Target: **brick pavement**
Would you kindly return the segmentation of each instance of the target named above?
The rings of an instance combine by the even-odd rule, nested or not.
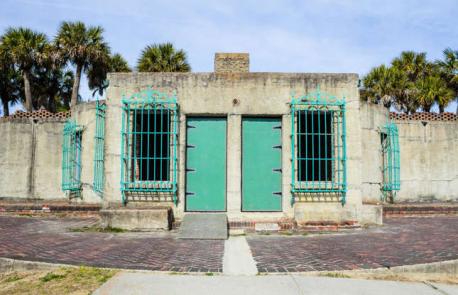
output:
[[[224,241],[186,240],[179,240],[174,233],[123,233],[119,234],[82,232],[70,232],[67,228],[88,226],[97,223],[96,218],[68,218],[50,219],[0,216],[0,257],[47,262],[122,268],[188,272],[221,272],[224,247]],[[383,227],[347,232],[343,234],[317,235],[312,236],[248,235],[247,239],[260,272],[289,272],[387,267],[458,259],[458,217],[445,217],[404,218],[387,218]]]
[[[87,226],[93,224],[98,220],[91,218],[67,219],[49,219],[27,218],[0,216],[0,257],[47,262],[133,269],[141,269],[167,271],[194,272],[221,272],[224,247],[224,241],[178,240],[173,234],[147,233],[125,233],[119,234],[88,232],[70,232],[67,228]]]
[[[251,236],[247,237],[250,246],[259,271],[264,272],[291,272],[341,270],[387,267],[436,262],[440,261],[458,259],[458,217],[447,217],[399,218],[386,219],[384,227],[355,231],[351,233],[313,236]]]

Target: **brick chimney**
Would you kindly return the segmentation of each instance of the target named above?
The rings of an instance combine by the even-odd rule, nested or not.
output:
[[[214,71],[217,73],[245,73],[249,72],[249,53],[215,53],[214,66]]]

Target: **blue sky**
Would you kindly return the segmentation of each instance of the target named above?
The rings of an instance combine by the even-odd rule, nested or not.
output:
[[[209,72],[213,70],[213,57],[215,52],[250,52],[251,72],[354,72],[364,76],[373,66],[388,62],[404,50],[424,51],[433,60],[441,57],[442,50],[447,47],[458,49],[458,2],[453,0],[418,1],[400,0],[371,1],[329,0],[314,1],[262,0],[257,1],[243,0],[228,1],[206,0],[199,1],[95,0],[67,1],[53,0],[1,0],[0,5],[0,33],[10,26],[26,26],[45,33],[52,39],[61,21],[68,20],[80,20],[91,25],[99,25],[105,28],[105,36],[113,51],[122,54],[133,67],[141,51],[148,44],[169,41],[186,50],[193,72]],[[84,80],[80,91],[85,100],[92,98]],[[455,111],[456,106],[452,105],[446,110]]]

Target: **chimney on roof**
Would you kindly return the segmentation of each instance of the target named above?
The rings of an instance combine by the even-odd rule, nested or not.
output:
[[[214,69],[215,73],[245,73],[249,72],[249,53],[215,53],[214,65]]]

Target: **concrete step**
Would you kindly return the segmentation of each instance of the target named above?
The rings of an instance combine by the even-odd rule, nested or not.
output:
[[[421,216],[440,215],[458,215],[458,202],[452,202],[448,203],[409,203],[387,204],[383,205],[383,215],[387,217]]]
[[[162,230],[170,230],[173,216],[171,207],[155,207],[157,208],[142,209],[128,208],[104,209],[100,211],[101,221],[102,227],[108,227],[119,228],[127,230],[139,231]]]
[[[226,240],[228,237],[228,229],[227,218],[226,214],[222,213],[187,213],[184,217],[181,223],[180,229],[178,237],[181,239],[192,239],[215,240]]]

